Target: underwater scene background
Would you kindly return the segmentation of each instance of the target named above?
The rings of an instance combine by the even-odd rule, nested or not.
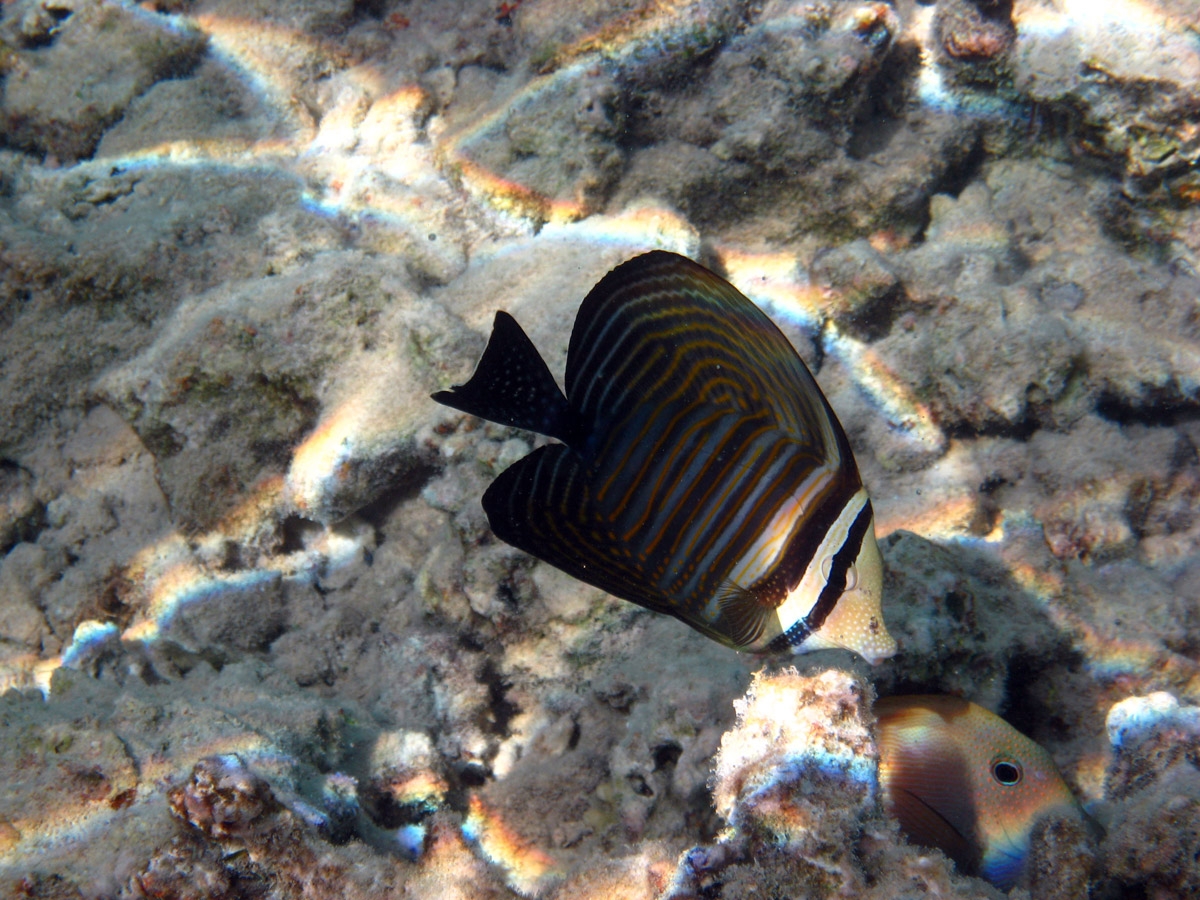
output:
[[[902,898],[1179,898],[1200,896],[1200,10],[1194,0],[991,0],[779,2],[775,0],[4,0],[0,15],[0,896],[35,898]],[[844,429],[872,504],[883,563],[883,617],[900,650],[874,666],[844,650],[766,657],[733,651],[676,621],[608,595],[494,538],[479,499],[499,473],[547,441],[440,406],[429,395],[468,381],[498,309],[512,313],[560,380],[575,314],[586,293],[616,265],[654,248],[689,256],[724,277],[772,318],[808,365]],[[1004,783],[1022,776],[992,745],[1009,739],[993,712],[1043,748],[1080,805],[1040,815],[983,793],[955,762],[930,789],[961,810],[997,810],[960,848],[919,846],[896,822],[894,756],[928,737],[880,737],[875,698],[934,693],[974,702],[953,738]]]

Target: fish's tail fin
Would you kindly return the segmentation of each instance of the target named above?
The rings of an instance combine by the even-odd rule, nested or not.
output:
[[[466,383],[432,395],[432,399],[444,405],[499,423],[543,434],[571,444],[572,428],[569,404],[534,345],[513,317],[499,310],[495,316],[492,334],[472,376]]]

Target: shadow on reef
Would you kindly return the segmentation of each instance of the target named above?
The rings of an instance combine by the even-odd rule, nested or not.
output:
[[[887,567],[887,601],[884,615],[902,650],[888,665],[872,673],[878,694],[948,693],[963,696],[1002,714],[1010,723],[1039,742],[1061,741],[1082,725],[1090,735],[1103,731],[1102,688],[1085,674],[1087,661],[1069,629],[1055,619],[1050,608],[1065,598],[1042,597],[1020,583],[994,552],[963,543],[939,544],[900,530],[882,540]],[[1064,691],[1074,691],[1073,711],[1064,706]]]

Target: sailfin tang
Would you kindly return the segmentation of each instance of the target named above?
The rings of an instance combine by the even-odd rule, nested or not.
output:
[[[432,399],[442,404],[491,421],[554,437],[569,443],[572,437],[571,416],[567,401],[534,345],[513,317],[499,310],[495,316],[492,334],[473,375],[466,383],[432,395]]]

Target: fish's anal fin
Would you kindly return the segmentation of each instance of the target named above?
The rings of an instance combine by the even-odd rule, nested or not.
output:
[[[466,383],[431,395],[436,402],[491,421],[535,432],[569,442],[572,437],[572,419],[567,401],[532,342],[511,315],[499,310],[495,316],[492,334],[472,376]]]
[[[503,541],[613,595],[655,611],[672,612],[669,599],[655,594],[642,567],[628,546],[614,537],[610,525],[590,502],[590,490],[577,453],[558,443],[538,448],[503,471],[486,490],[481,501],[494,534]]]

